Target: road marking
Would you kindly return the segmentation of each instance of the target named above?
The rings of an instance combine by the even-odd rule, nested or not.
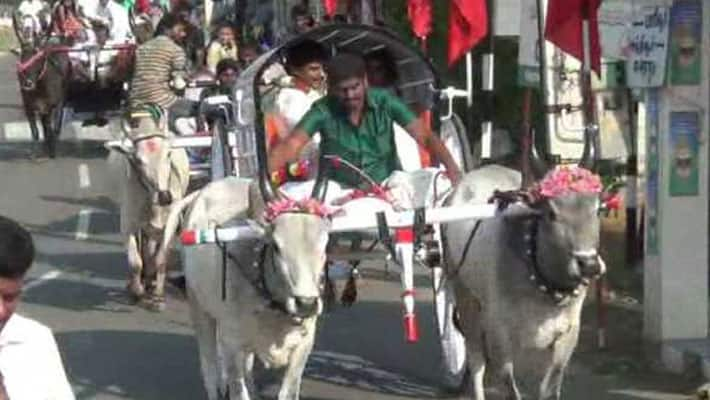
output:
[[[111,120],[107,126],[103,127],[89,126],[91,127],[83,127],[81,121],[73,120],[68,116],[65,116],[66,120],[61,135],[62,140],[75,141],[73,140],[104,141],[112,140],[120,137],[120,129],[118,124],[115,120]],[[2,123],[2,141],[13,142],[32,142],[32,136],[29,124],[25,119],[18,121],[13,121]]]
[[[45,273],[36,279],[29,282],[24,285],[24,291],[32,290],[31,289],[44,284],[48,282],[57,278],[62,275],[62,271],[54,270]]]
[[[53,280],[61,279],[67,281],[88,284],[108,289],[121,289],[125,288],[125,284],[123,280],[119,279],[102,278],[98,277],[88,276],[80,272],[62,271],[54,269],[45,273],[38,277],[30,280],[23,286],[23,290],[26,291],[42,286]]]
[[[7,141],[32,141],[31,131],[29,125],[27,121],[17,121],[15,122],[8,122],[3,124],[4,138]]]
[[[77,227],[75,234],[75,240],[86,240],[88,237],[88,233],[90,221],[90,215],[93,211],[89,209],[84,209],[79,212],[78,216]]]
[[[425,384],[417,382],[401,374],[389,371],[368,360],[354,355],[337,353],[328,351],[317,350],[311,353],[304,373],[310,378],[334,384],[352,387],[364,390],[369,390],[403,396],[435,398],[438,390]]]
[[[84,189],[89,187],[90,185],[90,178],[88,165],[84,163],[83,163],[78,166],[79,180],[79,184],[80,188]]]

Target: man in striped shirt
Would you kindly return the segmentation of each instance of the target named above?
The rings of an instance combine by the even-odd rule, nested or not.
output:
[[[171,131],[175,132],[174,121],[179,118],[189,117],[195,113],[195,102],[179,97],[177,93],[184,90],[186,86],[187,64],[185,52],[181,45],[187,35],[189,23],[177,14],[168,14],[162,19],[163,29],[158,36],[140,46],[136,52],[135,69],[129,97],[129,102],[132,107],[152,103],[168,111],[169,124]]]

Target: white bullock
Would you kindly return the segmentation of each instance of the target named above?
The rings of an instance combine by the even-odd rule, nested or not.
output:
[[[328,218],[304,212],[285,212],[269,221],[263,221],[264,203],[254,183],[244,179],[229,177],[210,184],[174,205],[166,226],[166,236],[158,259],[162,260],[185,209],[183,229],[212,229],[234,220],[251,220],[255,239],[249,241],[226,243],[224,247],[212,244],[184,248],[183,256],[189,304],[198,342],[204,384],[210,400],[216,400],[221,397],[244,400],[257,397],[252,382],[252,366],[256,356],[267,368],[285,368],[278,396],[279,400],[298,399],[303,371],[313,345],[317,319],[322,310],[320,291],[330,224]]]
[[[111,151],[108,158],[109,169],[114,181],[114,185],[120,192],[118,199],[120,203],[121,232],[125,239],[130,274],[127,286],[128,291],[138,300],[146,300],[148,306],[160,310],[164,307],[165,263],[157,264],[155,258],[162,239],[164,226],[170,210],[169,206],[173,201],[181,199],[185,196],[189,181],[189,163],[184,149],[171,149],[171,140],[163,123],[156,124],[149,114],[133,114],[131,119],[134,127],[123,127],[127,137],[119,143],[111,143],[107,146]]]

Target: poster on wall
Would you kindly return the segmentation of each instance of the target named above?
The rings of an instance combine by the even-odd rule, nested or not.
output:
[[[670,115],[670,151],[671,159],[669,184],[670,184],[670,196],[696,196],[699,192],[699,170],[698,166],[699,152],[699,129],[700,117],[698,112],[672,112]]]
[[[701,0],[675,0],[671,12],[670,29],[671,33],[670,50],[671,54],[670,69],[670,84],[675,85],[699,85],[701,81],[701,73],[702,15],[702,5]]]
[[[666,66],[668,54],[668,35],[670,16],[670,11],[668,7],[657,5],[642,4],[635,6],[631,28],[625,41],[625,45],[622,50],[627,59],[626,67],[627,79],[627,86],[635,88],[646,88],[663,86],[665,79]]]
[[[660,219],[659,194],[658,188],[660,180],[659,171],[659,156],[660,152],[658,134],[658,120],[659,116],[658,93],[658,89],[652,89],[648,91],[647,104],[647,119],[648,133],[646,162],[647,176],[646,204],[647,224],[645,231],[646,233],[646,252],[650,255],[659,255],[660,231],[659,223]]]

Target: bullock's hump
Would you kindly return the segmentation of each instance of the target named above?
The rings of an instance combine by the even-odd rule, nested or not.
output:
[[[453,193],[451,200],[452,205],[469,203],[478,204],[487,203],[493,193],[497,190],[505,191],[519,189],[522,181],[520,172],[500,165],[487,165],[480,168],[474,169],[463,176],[461,181]]]

